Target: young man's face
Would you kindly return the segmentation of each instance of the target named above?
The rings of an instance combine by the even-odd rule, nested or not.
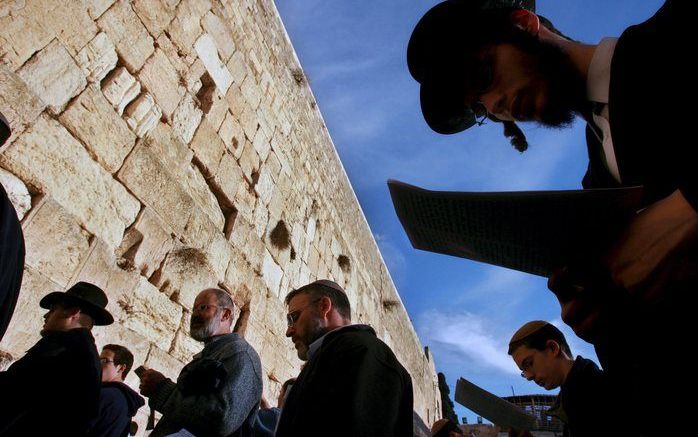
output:
[[[100,355],[100,359],[102,370],[102,382],[123,382],[122,373],[124,369],[124,365],[118,365],[114,363],[114,352],[107,349],[103,349]]]
[[[557,47],[538,41],[535,46],[524,49],[517,45],[509,43],[503,43],[485,48],[479,56],[480,62],[490,68],[480,66],[479,70],[489,72],[489,80],[483,80],[487,86],[474,98],[484,105],[488,112],[501,120],[512,121],[534,121],[550,127],[561,127],[573,122],[575,111],[579,111],[585,95],[585,85],[580,76],[576,73],[568,59]]]
[[[45,321],[41,333],[43,334],[49,331],[66,331],[74,328],[70,318],[71,314],[71,311],[62,305],[57,303],[52,305],[49,311],[44,316]]]
[[[559,361],[561,358],[559,353],[556,354],[550,347],[542,351],[522,345],[512,352],[512,357],[517,365],[522,371],[522,376],[528,380],[534,382],[547,390],[551,390],[562,385],[565,376],[561,369]]]

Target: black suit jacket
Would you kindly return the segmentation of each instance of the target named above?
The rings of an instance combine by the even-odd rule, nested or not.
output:
[[[612,137],[620,174],[623,186],[644,185],[646,190],[646,205],[659,200],[679,189],[687,200],[698,210],[698,173],[696,166],[695,112],[695,96],[696,88],[695,67],[688,65],[695,55],[694,38],[694,24],[689,22],[693,18],[691,2],[687,0],[668,0],[654,16],[645,22],[626,29],[619,39],[612,58],[609,97],[609,117]],[[587,132],[590,163],[582,184],[586,188],[614,187],[619,185],[610,175],[601,161],[601,147],[595,136]]]
[[[325,338],[320,348],[307,363],[289,393],[284,405],[275,437],[326,435],[368,437],[413,436],[413,398],[411,378],[387,345],[377,338],[374,330],[366,325],[352,325],[330,333]]]

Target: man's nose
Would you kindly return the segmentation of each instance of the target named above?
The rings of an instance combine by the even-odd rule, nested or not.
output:
[[[482,94],[479,99],[480,103],[485,106],[489,114],[495,115],[498,118],[502,119],[506,119],[510,118],[506,109],[506,100],[504,95],[496,90],[489,90]]]
[[[286,337],[290,337],[295,333],[295,329],[294,329],[293,325],[289,326],[288,325],[286,332]]]

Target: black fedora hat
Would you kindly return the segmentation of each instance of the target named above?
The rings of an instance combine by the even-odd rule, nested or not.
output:
[[[108,298],[102,289],[95,285],[87,282],[78,282],[64,292],[57,291],[50,293],[42,298],[39,304],[41,308],[50,309],[53,304],[59,303],[63,304],[74,305],[80,308],[82,312],[91,316],[94,320],[95,325],[102,326],[112,324],[114,320],[112,315],[105,309],[108,302]]]
[[[422,113],[429,127],[437,133],[452,134],[465,130],[478,123],[478,118],[486,115],[474,110],[466,97],[468,87],[478,80],[469,66],[465,65],[467,56],[474,53],[483,44],[483,35],[493,31],[482,19],[483,13],[506,9],[524,9],[535,12],[535,0],[446,0],[436,5],[424,14],[413,30],[407,49],[407,62],[410,73],[416,81],[420,83],[420,100]]]

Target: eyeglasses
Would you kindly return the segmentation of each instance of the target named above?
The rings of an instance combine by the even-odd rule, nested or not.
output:
[[[102,365],[108,364],[110,363],[114,363],[114,361],[106,358],[100,358],[100,361]]]
[[[292,327],[299,318],[303,311],[312,305],[320,301],[322,299],[320,298],[314,300],[304,307],[302,308],[289,313],[286,316],[287,322],[287,326],[288,328]]]
[[[471,86],[474,91],[474,95],[478,100],[471,104],[470,107],[475,117],[474,124],[481,126],[486,123],[489,113],[486,107],[479,99],[492,87],[493,79],[493,72],[492,61],[486,54],[482,59],[480,59],[475,70],[474,80]]]

